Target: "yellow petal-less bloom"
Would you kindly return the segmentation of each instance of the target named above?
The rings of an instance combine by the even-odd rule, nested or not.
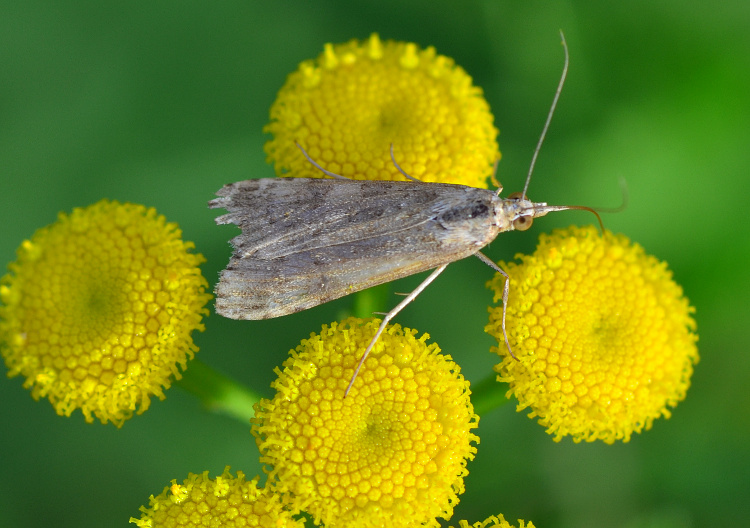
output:
[[[152,208],[103,200],[86,208],[77,208],[69,216],[61,212],[57,222],[39,230],[17,250],[17,260],[9,265],[9,273],[0,280],[0,349],[9,370],[8,377],[23,375],[34,399],[48,397],[58,414],[68,416],[79,407],[88,423],[95,418],[119,426],[137,410],[139,414],[148,408],[151,394],[164,399],[163,389],[171,386],[170,376],[180,377],[178,365],[183,368],[197,349],[190,336],[194,329],[203,330],[202,317],[208,313],[204,306],[212,296],[204,291],[208,286],[198,267],[204,257],[188,252],[195,246],[190,242],[183,242],[177,224],[169,223]]]
[[[398,325],[388,327],[367,359],[348,396],[344,393],[360,356],[378,327],[379,321],[351,318],[323,327],[320,334],[313,334],[290,353],[273,385],[278,394],[271,400],[263,399],[256,407],[253,431],[269,475],[269,486],[275,486],[294,508],[306,511],[328,528],[346,528],[440,526],[435,517],[449,518],[462,492],[467,460],[473,458],[478,437],[471,432],[479,423],[469,399],[468,383],[450,357],[440,354],[436,344],[427,345],[427,333],[417,339],[415,330],[403,329]]]
[[[192,473],[179,485],[175,480],[157,497],[151,496],[149,507],[141,507],[141,519],[131,518],[130,522],[141,528],[247,528],[251,527],[270,528],[304,528],[304,523],[293,518],[291,513],[283,508],[277,496],[268,491],[257,486],[258,478],[246,482],[244,473],[238,471],[236,477],[231,474],[230,468],[226,467],[222,475],[212,479],[208,477],[208,471],[198,475]]]
[[[492,516],[483,521],[480,521],[470,525],[467,521],[461,520],[459,524],[459,528],[514,528],[514,525],[510,524],[502,515],[497,516]],[[518,528],[535,528],[535,525],[531,521],[527,524],[522,520],[519,519],[519,523]]]
[[[306,160],[293,142],[298,141],[314,160],[329,171],[356,179],[404,180],[393,164],[390,155],[390,144],[394,146],[394,158],[408,174],[424,181],[454,183],[486,188],[493,164],[500,158],[492,114],[480,88],[473,85],[471,77],[450,58],[436,54],[435,48],[420,49],[413,43],[380,40],[376,33],[367,40],[363,42],[353,40],[344,44],[326,44],[323,52],[317,59],[304,61],[287,79],[271,108],[271,122],[263,129],[274,137],[265,144],[265,150],[278,175],[301,177],[322,177],[321,173]]]
[[[670,409],[685,397],[698,356],[693,309],[663,263],[623,236],[607,232],[602,237],[593,226],[580,228],[572,227],[541,236],[537,249],[532,256],[519,256],[521,263],[500,264],[510,275],[510,295],[507,311],[507,334],[518,361],[508,357],[501,330],[502,306],[491,308],[487,330],[502,343],[495,351],[506,357],[495,369],[519,401],[518,411],[531,407],[530,418],[539,417],[539,422],[556,441],[569,434],[575,441],[599,439],[609,443],[619,440],[628,441],[632,433],[650,429],[655,418],[671,416]],[[503,279],[498,275],[488,284],[495,292],[495,303],[501,299]]]

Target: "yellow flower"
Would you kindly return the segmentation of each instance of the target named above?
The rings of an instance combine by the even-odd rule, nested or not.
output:
[[[276,496],[266,490],[257,487],[258,478],[245,482],[245,475],[238,470],[236,478],[230,472],[230,468],[226,467],[222,475],[214,479],[208,478],[208,470],[199,475],[190,473],[181,486],[174,479],[171,486],[167,486],[158,497],[151,496],[149,507],[140,507],[141,519],[131,518],[129,522],[135,524],[140,528],[193,528],[211,527],[234,528],[259,527],[264,528],[304,528],[304,523],[293,518],[291,512],[285,510]]]
[[[510,295],[507,311],[507,333],[516,361],[508,356],[501,332],[501,306],[490,309],[490,323],[486,329],[503,344],[494,351],[506,356],[495,369],[519,401],[519,411],[530,406],[530,418],[539,416],[539,421],[557,441],[569,434],[576,441],[601,439],[608,443],[618,440],[628,441],[632,433],[650,429],[655,418],[671,416],[669,409],[684,399],[698,355],[692,308],[666,266],[621,235],[607,233],[602,237],[592,225],[584,228],[571,227],[542,236],[536,251],[532,256],[520,256],[522,263],[500,264],[510,275]],[[495,302],[501,299],[503,279],[498,275],[488,285],[495,290]]]
[[[208,285],[197,266],[205,259],[200,255],[187,252],[195,246],[180,239],[181,233],[176,224],[169,223],[152,208],[103,200],[87,208],[75,209],[70,216],[61,213],[56,223],[39,230],[18,249],[16,262],[9,264],[9,273],[0,280],[0,348],[11,376],[23,375],[34,399],[47,397],[60,415],[68,416],[79,407],[88,423],[96,417],[103,423],[110,421],[119,427],[136,409],[139,414],[148,408],[151,394],[164,399],[162,388],[171,386],[170,376],[180,377],[178,365],[183,368],[197,349],[190,336],[194,328],[203,331],[202,316],[208,313],[204,306],[211,296],[204,291]]]
[[[321,177],[322,173],[307,161],[293,142],[298,141],[314,160],[329,171],[355,179],[388,180],[404,179],[391,162],[390,147],[393,143],[395,159],[408,174],[423,181],[456,183],[485,188],[493,165],[500,157],[492,114],[480,88],[473,85],[471,77],[450,58],[436,54],[435,48],[420,49],[413,43],[380,40],[376,33],[363,43],[353,40],[344,44],[326,44],[323,52],[317,59],[304,61],[287,79],[271,108],[271,122],[263,129],[274,137],[265,144],[265,150],[278,175],[301,177]]]
[[[504,519],[503,515],[492,516],[483,521],[477,522],[471,525],[466,521],[462,519],[459,523],[459,528],[514,528],[514,526]],[[525,524],[524,521],[519,519],[519,523],[518,528],[536,528],[532,522]]]
[[[471,430],[477,427],[477,417],[470,402],[468,384],[451,358],[440,354],[436,344],[427,345],[428,334],[416,338],[416,331],[393,325],[386,329],[366,361],[348,396],[344,393],[360,356],[379,325],[379,321],[351,318],[323,327],[320,334],[313,334],[290,353],[273,385],[277,392],[273,400],[264,399],[257,405],[253,428],[263,463],[270,465],[269,480],[294,508],[306,511],[328,528],[357,527],[439,527],[436,516],[449,517],[462,492],[467,460],[473,458],[478,440]]]

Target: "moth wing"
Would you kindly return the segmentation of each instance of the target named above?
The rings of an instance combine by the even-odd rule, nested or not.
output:
[[[270,179],[249,180],[227,185],[217,192],[218,198],[208,203],[211,208],[225,208],[229,213],[216,218],[218,224],[234,224],[242,228],[242,234],[231,240],[237,256],[272,259],[297,253],[389,234],[394,235],[430,220],[456,186],[407,182],[366,181],[292,178],[274,178]]]
[[[219,314],[236,319],[265,319],[294,313],[366,288],[436,267],[472,255],[498,234],[493,222],[493,193],[484,189],[434,183],[354,181],[311,179],[269,179],[240,182],[226,186],[217,193],[220,197],[208,203],[212,208],[223,207],[230,212],[217,218],[217,223],[232,223],[241,227],[243,233],[232,240],[235,251],[216,288],[216,309]]]
[[[427,250],[415,250],[410,237],[401,237],[397,244],[389,234],[350,244],[342,244],[301,252],[268,260],[253,258],[233,256],[227,268],[222,272],[220,281],[216,288],[216,309],[219,314],[235,319],[265,319],[286,315],[307,309],[363,289],[436,267],[444,263],[464,257],[451,254],[440,254]]]

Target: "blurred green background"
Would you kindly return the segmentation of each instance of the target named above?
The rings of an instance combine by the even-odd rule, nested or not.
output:
[[[700,358],[688,396],[669,420],[657,420],[652,430],[619,445],[554,443],[542,428],[509,405],[482,417],[478,433],[482,439],[454,520],[478,521],[494,513],[531,520],[538,526],[659,527],[746,526],[750,517],[750,440],[748,374],[750,222],[747,218],[750,102],[750,3],[739,0],[716,3],[671,0],[622,2],[544,1],[283,1],[17,2],[1,1],[0,14],[0,263],[11,262],[17,245],[62,212],[106,198],[147,204],[177,223],[208,259],[203,270],[212,285],[229,258],[231,227],[216,227],[206,203],[223,183],[274,174],[264,160],[262,128],[277,90],[301,60],[317,56],[325,42],[337,43],[379,32],[381,37],[412,41],[454,58],[485,91],[501,133],[499,178],[508,192],[519,191],[563,65],[558,30],[564,29],[571,53],[570,74],[529,190],[531,198],[556,204],[617,205],[620,200],[619,178],[625,178],[631,195],[628,210],[603,218],[608,228],[626,234],[669,265],[697,311]],[[181,481],[189,471],[219,473],[227,464],[252,476],[261,471],[248,425],[205,412],[194,398],[177,387],[121,428],[84,423],[79,411],[70,420],[56,416],[47,401],[34,402],[18,378],[0,380],[0,527],[122,526],[173,478]],[[490,294],[483,285],[493,274],[474,258],[452,265],[397,321],[429,333],[474,382],[485,378],[496,361],[488,351],[492,341],[483,331]],[[195,336],[203,361],[265,392],[287,351],[351,305],[347,299],[292,316],[262,322],[235,322],[211,315],[205,333]],[[530,232],[502,234],[487,251],[494,260],[533,250],[538,234],[558,226],[592,223],[590,215],[570,211],[538,220]],[[394,290],[407,291],[420,277],[396,283]]]

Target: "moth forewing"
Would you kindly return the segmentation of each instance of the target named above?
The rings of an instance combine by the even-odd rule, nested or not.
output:
[[[235,251],[216,289],[216,309],[219,314],[236,319],[266,319],[294,313],[366,288],[437,267],[470,256],[487,244],[508,225],[503,201],[491,191],[456,185],[430,183],[307,179],[265,179],[240,182],[226,186],[216,193],[221,197],[208,203],[211,208],[223,208],[230,212],[215,219],[220,224],[231,223],[239,226],[243,232],[232,240]]]
[[[415,195],[403,186],[384,185],[392,182],[366,182],[313,179],[274,179],[250,180],[225,186],[217,194],[222,196],[208,203],[211,208],[222,207],[231,212],[216,219],[217,223],[233,223],[242,228],[243,233],[232,241],[236,248],[244,248],[246,252],[257,252],[265,259],[291,254],[304,249],[311,249],[360,240],[363,236],[363,227],[376,235],[406,229],[430,218],[419,199],[437,200],[436,193]],[[403,215],[404,209],[411,209],[411,214]]]

